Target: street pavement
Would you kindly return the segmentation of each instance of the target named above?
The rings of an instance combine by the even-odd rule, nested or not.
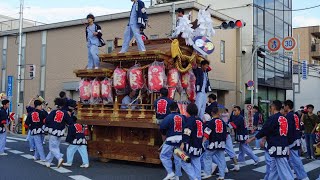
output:
[[[72,167],[60,167],[59,169],[55,168],[57,161],[54,159],[53,164],[49,169],[39,162],[34,162],[33,157],[33,153],[29,151],[28,142],[22,137],[11,136],[7,138],[7,150],[8,156],[0,156],[0,167],[1,171],[0,178],[2,180],[15,180],[19,179],[32,180],[43,179],[47,180],[56,179],[63,180],[67,179],[84,180],[154,180],[162,180],[166,175],[164,168],[160,165],[154,165],[114,160],[107,163],[100,162],[99,160],[90,158],[90,168],[86,169],[78,167],[82,164],[80,155],[77,152]],[[242,165],[240,172],[230,172],[226,174],[225,179],[248,180],[256,180],[263,179],[265,170],[264,153],[262,150],[254,150],[254,153],[260,158],[261,162],[256,166],[253,165],[253,161],[246,157],[246,165]],[[302,161],[310,179],[314,180],[318,178],[320,173],[320,160],[308,160],[303,157]],[[67,143],[61,143],[61,152],[65,154],[66,153]],[[226,157],[227,163],[229,170],[233,167],[229,157]],[[44,147],[46,154],[48,151],[48,142]],[[237,153],[238,149],[238,144],[234,144],[234,148]],[[187,177],[184,173],[182,180],[187,180]]]

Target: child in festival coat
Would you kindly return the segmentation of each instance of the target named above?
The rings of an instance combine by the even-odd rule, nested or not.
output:
[[[211,177],[212,169],[212,164],[213,160],[218,166],[219,170],[219,176],[218,180],[223,180],[225,175],[226,162],[224,153],[226,145],[227,129],[226,125],[223,120],[220,119],[220,113],[218,107],[213,107],[212,110],[212,115],[213,119],[205,124],[203,143],[204,142],[209,139],[209,143],[206,148],[205,157],[205,166],[204,168],[205,172],[203,176],[202,175],[202,179],[206,179],[210,177]]]
[[[46,166],[49,167],[51,166],[51,163],[54,157],[58,160],[58,164],[57,166],[58,168],[62,165],[63,161],[63,154],[60,153],[60,149],[61,137],[64,135],[65,131],[66,124],[71,125],[73,124],[72,120],[70,116],[67,111],[63,110],[62,109],[63,106],[64,108],[65,102],[64,100],[60,98],[56,98],[55,100],[55,104],[57,107],[57,109],[52,111],[47,117],[46,120],[46,129],[44,130],[48,131],[49,137],[49,152],[46,158]]]
[[[196,105],[197,104],[192,103],[187,106],[187,112],[190,116],[186,121],[186,126],[185,124],[182,140],[182,142],[180,146],[180,149],[184,150],[190,157],[194,175],[195,176],[197,180],[201,180],[201,165],[200,158],[204,151],[203,144],[202,146],[203,134],[203,124],[202,120],[198,117],[197,118],[198,113],[198,109]],[[185,163],[183,163],[182,166],[183,168]],[[189,175],[193,172],[188,172]]]
[[[69,167],[72,166],[74,155],[77,150],[80,154],[82,159],[83,164],[79,167],[84,168],[88,168],[89,166],[89,162],[87,148],[87,142],[84,133],[83,126],[75,121],[77,121],[77,118],[74,116],[72,116],[73,122],[73,124],[68,127],[68,134],[66,140],[69,144],[68,148],[67,149],[67,162],[62,164],[65,166]],[[70,114],[70,117],[73,111],[72,109],[69,109],[68,112],[69,116]]]
[[[34,103],[34,109],[30,112],[29,113],[26,120],[25,125],[26,128],[29,128],[30,134],[31,135],[34,142],[35,147],[34,160],[38,160],[40,157],[40,161],[44,162],[45,160],[45,155],[43,147],[43,141],[42,137],[44,133],[44,129],[43,128],[44,122],[47,116],[48,115],[46,111],[44,111],[42,106],[42,102],[38,100],[35,100]]]

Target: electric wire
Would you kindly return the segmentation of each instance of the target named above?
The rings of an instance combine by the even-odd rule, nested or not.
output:
[[[298,11],[302,11],[316,8],[320,7],[320,4],[318,5],[313,6],[304,8],[296,9],[275,9],[263,7],[255,4],[253,4],[254,7],[258,7],[262,9],[272,10],[279,11],[292,11],[290,12]]]
[[[244,5],[240,6],[236,6],[227,8],[218,9],[214,11],[220,11],[232,9],[236,9],[241,8],[253,6],[253,7],[257,7],[263,9],[271,10],[280,11],[292,11],[290,12],[299,11],[303,11],[316,8],[320,7],[320,3],[319,5],[316,5],[308,7],[296,9],[282,9],[268,8],[260,6],[256,4],[252,4],[253,3]]]

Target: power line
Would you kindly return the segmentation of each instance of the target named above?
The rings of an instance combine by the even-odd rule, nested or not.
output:
[[[287,73],[283,70],[279,69],[276,68],[276,65],[272,66],[272,64],[269,64],[265,62],[264,64],[269,66],[270,67],[274,68],[275,69],[271,71],[275,71],[277,70],[278,72]],[[309,71],[312,72],[318,72],[320,69],[316,70],[318,69],[314,69],[310,67],[309,66]],[[287,65],[280,63],[282,62],[274,61],[271,63],[276,63],[282,65],[284,67]],[[288,71],[289,70],[291,66],[286,66],[288,67]],[[259,61],[263,63],[263,61],[261,60],[257,60]],[[262,65],[257,64],[260,66]],[[289,63],[288,61],[287,63]]]
[[[302,11],[316,8],[320,7],[320,4],[318,5],[313,6],[304,8],[296,9],[275,9],[263,7],[255,4],[253,4],[254,7],[258,7],[262,9],[272,10],[279,11],[292,11],[290,12],[295,11]]]
[[[237,6],[236,6],[228,8],[224,8],[215,10],[216,11],[227,10],[232,9],[236,9],[246,7],[252,6],[252,4],[245,4],[247,5]]]
[[[290,62],[288,61],[299,63],[297,64],[302,64],[304,63],[297,61],[299,60],[294,60],[290,58],[279,57],[279,59],[281,59]],[[320,69],[314,67],[308,66],[308,68],[313,70],[316,71],[320,71]]]
[[[261,9],[273,10],[278,11],[292,11],[290,12],[297,11],[302,11],[316,8],[320,7],[320,4],[318,5],[313,6],[304,8],[296,9],[276,9],[263,7],[256,4],[245,4],[247,5],[237,6],[236,6],[228,8],[224,8],[215,10],[216,11],[220,11],[224,10],[235,9],[247,7],[252,6],[257,7]]]
[[[283,56],[274,57],[270,55],[267,55],[273,57],[271,58],[267,58],[273,60],[271,59],[273,58],[280,59],[288,61],[290,60],[291,62],[295,62],[300,64],[304,64],[303,63],[298,61],[299,60],[293,60],[293,58],[288,57],[284,57],[284,56],[283,54],[279,54]],[[309,68],[314,70],[316,71],[320,71],[320,69],[312,67],[309,66]],[[253,62],[249,61],[248,63],[248,67],[250,65],[251,67],[251,63]],[[266,52],[270,52],[268,49],[264,48],[261,48],[266,50]],[[259,43],[263,43],[265,42],[255,41]],[[266,58],[268,57],[264,57]]]
[[[288,67],[288,70],[294,71],[293,70],[292,66],[288,65],[287,64],[287,63],[291,63],[295,62],[299,64],[301,64],[303,63],[298,61],[290,58],[286,58],[281,56],[277,57],[277,58],[282,60],[286,62],[282,63],[275,60],[273,59],[275,58],[267,58],[267,57],[264,59],[268,59],[272,61],[272,63],[276,63],[282,65],[284,67]],[[274,70],[268,69],[258,64],[258,66],[263,67],[263,69],[265,69],[271,71],[285,73],[285,71],[276,68],[276,65],[273,66],[269,64],[262,60],[260,60],[257,58],[258,59],[257,62],[261,62],[265,65],[269,66],[270,67],[275,69],[272,69]],[[320,69],[314,67],[310,67],[309,65],[308,70],[311,72],[320,72]],[[242,76],[244,76],[250,72],[251,70],[250,66],[246,66],[249,68],[243,73],[242,72]],[[252,61],[249,61],[248,65],[249,64],[251,65]]]

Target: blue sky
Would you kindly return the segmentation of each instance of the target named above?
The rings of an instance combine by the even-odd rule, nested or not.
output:
[[[320,25],[320,7],[312,9],[303,11],[293,12],[293,25],[294,27],[299,26],[319,25]],[[320,1],[318,0],[293,0],[293,9],[299,9],[307,7],[315,6],[320,4]]]
[[[93,13],[96,15],[101,15],[125,11],[129,11],[131,7],[131,0],[63,0],[25,0],[25,18],[46,23],[50,23],[75,19],[79,19],[85,17],[89,13]],[[293,12],[293,27],[301,26],[316,25],[320,25],[320,7],[314,9],[303,11]],[[11,16],[17,18],[19,10],[19,4],[20,0],[0,0],[0,14],[5,15]],[[293,9],[296,9],[318,5],[320,4],[320,0],[293,0]],[[144,2],[147,4],[151,3],[149,0]]]
[[[51,8],[55,7],[56,8],[63,7],[70,8],[77,7],[81,7],[88,6],[86,7],[95,6],[100,6],[112,9],[118,9],[127,8],[131,7],[131,1],[129,0],[115,0],[117,1],[109,0],[45,0],[47,1],[41,0],[25,0],[26,6],[40,6],[46,8]],[[11,0],[12,2],[17,1],[15,2],[20,2],[17,0]],[[112,2],[114,3],[109,3]]]
[[[129,0],[73,0],[24,0],[25,4],[24,17],[27,19],[38,21],[45,23],[49,23],[84,18],[89,13],[93,13],[96,15],[101,15],[125,11],[129,11],[131,6],[131,1]],[[18,18],[19,6],[20,0],[0,0],[0,14]]]

